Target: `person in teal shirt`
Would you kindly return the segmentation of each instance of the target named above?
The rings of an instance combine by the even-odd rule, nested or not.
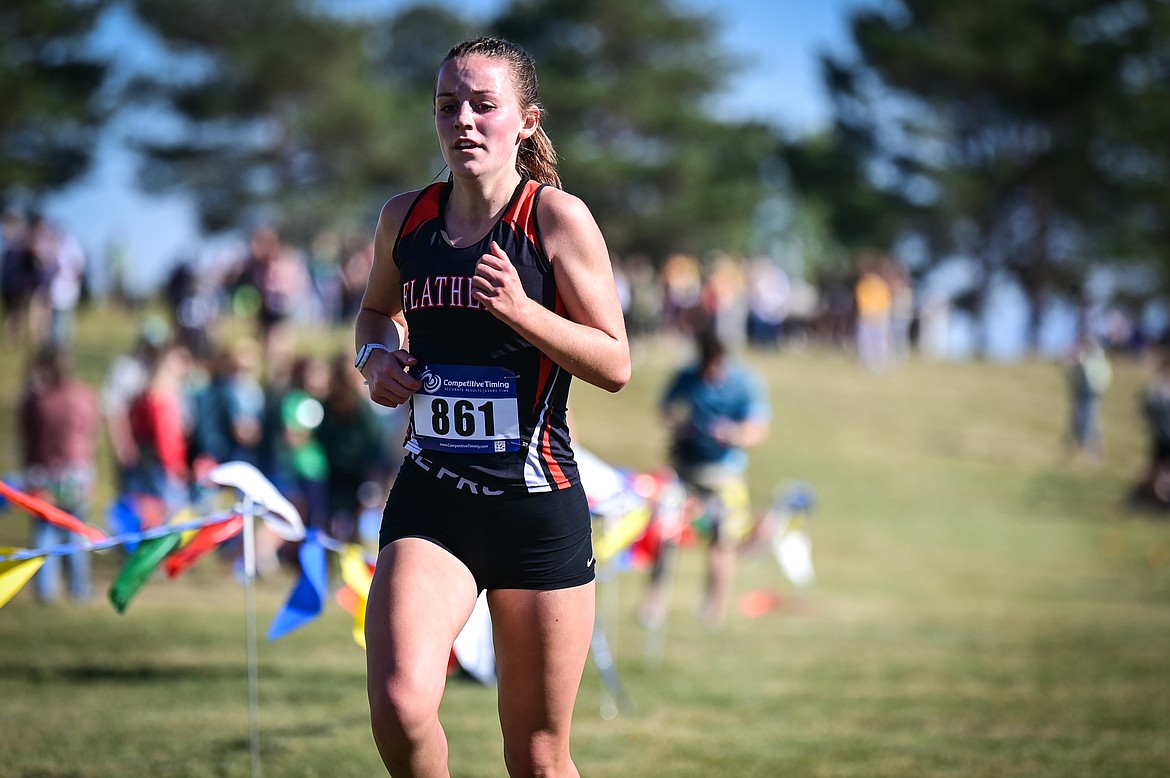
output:
[[[739,361],[731,357],[714,328],[701,328],[695,336],[696,359],[676,372],[663,393],[659,410],[670,431],[670,461],[688,494],[684,523],[704,518],[709,529],[708,571],[703,617],[707,626],[718,627],[725,621],[733,581],[737,548],[751,529],[750,503],[747,489],[748,449],[765,441],[770,431],[771,412],[768,396],[760,379]],[[656,565],[644,603],[643,618],[650,623],[661,620],[665,606],[662,565]],[[669,548],[659,559],[669,559]]]

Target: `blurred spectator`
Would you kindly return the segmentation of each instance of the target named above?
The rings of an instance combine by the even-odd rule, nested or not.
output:
[[[409,407],[390,408],[371,402],[370,407],[375,417],[380,430],[379,435],[380,443],[377,456],[376,477],[388,487],[392,482],[402,463],[405,455],[404,445],[410,418]],[[363,383],[357,390],[368,399]],[[360,375],[355,379],[351,375],[351,383],[360,384]]]
[[[210,355],[210,341],[208,332],[214,322],[218,307],[213,292],[204,286],[192,260],[187,259],[178,263],[168,277],[164,291],[171,314],[171,323],[175,333],[175,342],[184,347],[198,360],[206,360]]]
[[[783,325],[783,338],[787,341],[805,345],[816,337],[818,330],[818,318],[821,307],[820,293],[816,286],[801,278],[790,278],[790,287],[787,307]]]
[[[102,411],[116,466],[119,491],[125,491],[130,471],[138,465],[140,454],[131,429],[129,409],[134,400],[145,390],[159,356],[170,340],[170,330],[164,321],[155,315],[144,320],[132,352],[115,357],[108,366],[102,381],[100,394]]]
[[[697,359],[674,374],[660,401],[660,412],[670,431],[672,464],[689,495],[684,519],[689,522],[704,516],[709,523],[711,540],[708,552],[708,574],[703,615],[706,625],[716,627],[723,623],[732,591],[737,549],[752,527],[747,486],[748,449],[763,442],[769,433],[770,411],[768,396],[758,378],[741,364],[732,359],[715,329],[706,327],[696,335]],[[655,570],[643,602],[642,618],[649,626],[660,622],[664,612],[666,576],[661,570]]]
[[[857,352],[861,363],[870,372],[883,372],[890,366],[890,339],[893,296],[889,283],[881,274],[874,258],[864,258],[855,288],[855,299],[857,316],[856,331]]]
[[[857,326],[854,315],[856,306],[855,283],[835,273],[829,273],[820,282],[821,291],[818,296],[817,331],[817,340],[823,345],[846,346],[855,343]]]
[[[734,352],[741,351],[746,340],[749,310],[746,279],[740,262],[728,255],[718,255],[712,263],[710,270],[701,287],[701,303],[705,313],[704,320],[708,326],[713,326],[725,348]]]
[[[231,461],[245,461],[257,467],[261,466],[260,447],[263,429],[262,423],[265,401],[263,388],[256,374],[258,363],[257,346],[249,340],[217,348],[211,359],[207,384],[195,392],[192,401],[191,457],[200,473],[216,464]]]
[[[42,344],[49,340],[52,312],[49,294],[49,284],[52,267],[56,260],[58,243],[56,234],[44,216],[35,213],[30,219],[29,241],[36,261],[36,284],[28,301],[27,322],[27,339],[33,346]]]
[[[1080,336],[1075,349],[1069,361],[1069,378],[1072,412],[1070,422],[1070,439],[1075,452],[1084,452],[1097,461],[1104,455],[1104,439],[1100,417],[1100,401],[1112,382],[1112,370],[1107,354],[1095,337],[1087,333]]]
[[[678,253],[668,256],[661,269],[660,276],[662,287],[662,323],[664,331],[671,334],[685,334],[693,331],[693,322],[696,312],[699,308],[702,283],[700,267],[696,259],[687,254]]]
[[[1144,389],[1141,408],[1149,441],[1149,452],[1144,484],[1139,488],[1142,493],[1163,506],[1170,506],[1170,354],[1161,354],[1158,360],[1154,374]]]
[[[329,464],[330,531],[334,536],[347,541],[357,539],[357,520],[361,507],[359,491],[365,483],[372,481],[384,483],[388,466],[384,456],[385,432],[366,393],[360,383],[361,375],[355,371],[347,354],[339,354],[331,361],[331,376],[329,393],[324,403],[324,415],[317,434]],[[404,414],[398,411],[393,418],[401,418]],[[401,435],[395,443],[401,448]]]
[[[87,262],[83,248],[76,236],[59,225],[44,223],[38,252],[42,252],[42,262],[47,278],[47,299],[50,312],[49,336],[54,343],[68,345],[73,342],[76,310],[85,291]]]
[[[324,229],[315,234],[309,246],[307,258],[308,275],[317,301],[317,313],[320,319],[331,324],[337,323],[341,320],[342,300],[341,257],[342,250],[340,235],[333,229]]]
[[[902,263],[893,259],[887,259],[882,266],[884,276],[889,286],[891,295],[890,312],[890,340],[891,358],[903,363],[910,357],[912,346],[912,332],[915,316],[915,296],[910,274]]]
[[[767,258],[758,258],[750,264],[748,271],[748,339],[753,346],[764,348],[775,348],[780,345],[783,325],[787,312],[791,290],[788,276],[779,265]]]
[[[10,343],[23,342],[29,332],[30,309],[34,295],[42,284],[43,273],[34,249],[31,225],[23,214],[14,211],[4,213],[2,225],[3,253],[0,257],[0,293],[3,299],[6,337]]]
[[[341,296],[341,316],[343,320],[350,321],[357,315],[366,286],[367,281],[374,257],[372,236],[363,234],[354,237],[349,243],[349,251],[343,262],[341,276],[342,287]]]
[[[325,360],[314,356],[301,356],[294,360],[287,385],[268,385],[262,442],[262,469],[272,482],[301,512],[307,526],[325,529],[329,515],[329,462],[317,435],[324,414],[323,405],[330,392],[330,366]]]
[[[130,426],[139,459],[128,473],[127,490],[137,496],[151,499],[140,502],[141,519],[143,527],[158,526],[189,501],[190,474],[188,457],[185,402],[186,377],[191,364],[190,354],[183,347],[172,345],[164,349],[155,362],[145,389],[134,399],[129,409]]]
[[[96,450],[101,427],[97,393],[92,387],[73,377],[71,357],[67,350],[51,343],[41,348],[33,358],[24,395],[19,402],[17,422],[23,454],[26,487],[33,491],[42,492],[54,505],[84,521],[89,516],[96,473]],[[87,553],[73,553],[64,557],[48,556],[36,576],[35,589],[39,600],[49,603],[57,599],[63,564],[68,575],[72,597],[79,601],[88,600],[91,594],[90,563]],[[34,518],[32,547],[44,547],[85,540],[53,524]]]
[[[626,258],[623,263],[629,284],[630,298],[626,324],[630,339],[643,338],[654,334],[660,329],[663,313],[663,291],[656,279],[654,268],[649,258],[644,254],[633,254]]]
[[[311,285],[306,264],[300,254],[283,243],[275,230],[269,227],[258,227],[250,235],[248,251],[236,280],[237,295],[252,301],[242,305],[242,312],[254,311],[259,330],[259,335],[265,359],[276,364],[290,364],[293,353],[294,337],[292,326],[294,317],[304,306]]]

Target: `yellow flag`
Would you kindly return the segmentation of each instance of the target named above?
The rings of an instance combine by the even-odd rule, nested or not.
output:
[[[603,522],[603,530],[595,534],[593,539],[594,557],[598,563],[604,563],[628,547],[644,533],[652,515],[648,507],[640,506],[626,513],[610,526],[604,526],[607,522]]]
[[[185,506],[179,510],[171,517],[167,523],[172,524],[178,524],[192,521],[200,517],[193,506]],[[199,533],[200,529],[196,528],[197,529],[187,530],[181,533],[181,545],[185,546]]]
[[[8,603],[23,587],[41,567],[45,561],[45,557],[41,556],[30,559],[14,561],[8,561],[0,563],[0,608]],[[9,548],[0,548],[0,556],[15,553],[21,549]]]
[[[366,647],[364,628],[366,605],[372,581],[372,572],[365,559],[364,548],[355,544],[349,544],[341,555],[340,562],[342,579],[346,586],[353,591],[359,600],[354,610],[353,639],[364,651]]]

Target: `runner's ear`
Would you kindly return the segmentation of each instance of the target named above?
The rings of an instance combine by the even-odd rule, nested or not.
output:
[[[518,141],[523,141],[528,139],[535,133],[539,126],[540,122],[540,108],[533,107],[524,112],[524,121],[518,137]]]

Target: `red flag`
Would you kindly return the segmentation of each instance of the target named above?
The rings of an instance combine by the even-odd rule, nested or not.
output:
[[[96,527],[86,524],[77,518],[46,501],[15,489],[0,480],[0,493],[9,500],[27,511],[50,523],[86,537],[93,542],[99,542],[106,539],[107,535]]]
[[[202,527],[191,541],[165,559],[164,566],[169,578],[174,578],[191,567],[201,558],[224,542],[238,534],[243,528],[244,521],[242,516],[234,516],[228,520]]]

